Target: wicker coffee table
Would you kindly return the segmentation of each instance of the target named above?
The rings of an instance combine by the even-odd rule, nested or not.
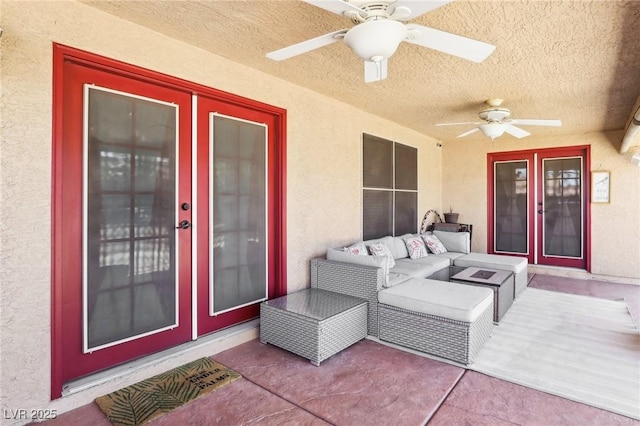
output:
[[[443,281],[457,282],[469,285],[474,285],[487,287],[492,289],[494,293],[494,310],[493,321],[498,323],[511,306],[514,300],[515,284],[514,274],[508,271],[474,267],[465,267],[451,266],[436,272],[427,278]]]
[[[367,336],[367,300],[323,290],[313,289],[306,289],[278,298],[263,302],[260,306],[260,342],[272,344],[308,359],[317,367],[323,361]]]

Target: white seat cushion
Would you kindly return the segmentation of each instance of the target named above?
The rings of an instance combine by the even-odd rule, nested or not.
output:
[[[481,253],[470,253],[454,260],[454,266],[469,267],[473,266],[499,270],[505,270],[513,272],[516,274],[521,272],[527,268],[527,261],[525,258]]]
[[[400,284],[378,292],[378,302],[410,311],[432,315],[465,322],[473,322],[490,306],[493,300],[493,292],[490,288],[426,279],[412,279]]]
[[[439,258],[434,256],[426,256],[428,257],[411,260],[410,258],[398,259],[396,261],[396,266],[390,269],[389,272],[408,275],[414,278],[424,278],[445,267],[449,266],[448,259]]]

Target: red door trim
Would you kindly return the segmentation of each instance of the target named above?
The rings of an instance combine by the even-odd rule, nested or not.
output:
[[[540,172],[542,169],[543,160],[547,158],[564,157],[574,157],[578,155],[583,156],[584,165],[583,176],[582,176],[584,192],[582,195],[583,211],[584,243],[584,249],[585,253],[583,253],[584,260],[563,260],[559,258],[548,257],[543,264],[551,266],[572,267],[581,268],[583,263],[586,271],[591,272],[591,222],[590,213],[591,209],[590,198],[590,146],[569,146],[550,149],[540,150],[537,160],[537,167]],[[542,200],[543,196],[543,190],[542,185],[539,185],[537,194],[538,200]],[[537,230],[538,234],[537,239],[542,242],[542,224],[540,223]],[[541,264],[540,257],[542,254],[542,247],[538,247],[538,263]],[[536,216],[536,220],[541,219]]]
[[[534,166],[533,162],[534,154],[543,154],[545,156],[552,156],[556,155],[561,156],[566,152],[571,152],[572,156],[576,151],[582,151],[584,154],[584,209],[585,221],[584,225],[585,231],[585,267],[587,272],[591,272],[591,215],[590,192],[591,192],[589,175],[591,171],[591,166],[590,145],[572,146],[534,149],[488,153],[487,157],[487,253],[493,253],[492,242],[493,244],[494,220],[493,204],[494,182],[493,184],[494,177],[493,162],[518,158],[531,159],[531,166]],[[529,201],[531,206],[535,201],[533,179],[535,179],[532,173],[529,173],[529,184],[531,189],[529,192]],[[534,264],[533,242],[529,241],[529,248],[530,254],[529,259],[529,263]],[[530,224],[534,230],[532,221],[536,221],[538,217],[530,217]],[[539,169],[539,165],[535,163],[535,167]],[[539,155],[538,162],[541,162]],[[537,191],[541,191],[540,187]]]
[[[495,189],[494,180],[494,162],[523,161],[528,161],[530,169],[534,168],[533,152],[521,151],[516,152],[489,153],[487,156],[487,177],[488,181],[487,188],[487,253],[492,254],[496,254],[494,247],[495,218],[494,213],[494,193]],[[527,254],[498,253],[502,255],[508,255],[527,258],[529,263],[534,263],[534,251],[535,247],[533,239],[530,232],[528,238]],[[530,171],[527,176],[527,184],[530,189],[528,192],[528,208],[530,211],[535,201],[534,189],[534,175]],[[530,215],[527,222],[530,231],[534,229],[535,221],[535,217]]]
[[[51,310],[51,399],[60,398],[63,384],[63,347],[61,340],[63,329],[62,282],[63,278],[64,248],[62,241],[63,223],[62,175],[64,147],[62,143],[63,127],[63,110],[64,62],[70,61],[114,73],[134,79],[151,82],[174,89],[215,98],[219,100],[272,115],[274,120],[273,130],[278,141],[276,156],[277,168],[274,175],[276,196],[278,201],[274,207],[275,215],[274,234],[275,242],[274,265],[275,285],[273,298],[287,293],[286,199],[286,110],[267,104],[154,71],[56,43],[53,44],[52,137],[52,190],[51,271],[52,277]]]

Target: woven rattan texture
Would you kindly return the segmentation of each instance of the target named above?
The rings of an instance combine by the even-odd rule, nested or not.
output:
[[[473,323],[457,321],[441,317],[414,312],[382,304],[378,305],[380,339],[386,341],[444,358],[452,360],[465,365],[471,364],[475,356],[491,335],[493,327],[493,302]]]
[[[357,265],[341,262],[331,261],[324,259],[311,259],[311,287],[331,291],[361,298],[367,300],[368,304],[368,334],[378,338],[378,306],[377,293],[378,289],[382,287],[385,279],[383,269],[370,266]]]
[[[316,365],[333,355],[362,339],[367,336],[367,305],[365,300],[354,302],[351,298],[352,306],[348,309],[321,320],[285,310],[262,302],[260,309],[261,320],[260,333],[260,342],[269,343],[306,358]],[[314,298],[315,303],[326,304],[326,299]]]

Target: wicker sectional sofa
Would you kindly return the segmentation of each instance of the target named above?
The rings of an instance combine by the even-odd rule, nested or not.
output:
[[[490,289],[434,280],[427,278],[432,274],[451,265],[488,267],[510,270],[515,274],[516,288],[523,273],[526,287],[526,260],[501,256],[470,253],[469,234],[440,231],[433,231],[446,248],[446,252],[419,258],[411,259],[404,240],[418,235],[409,234],[398,237],[387,237],[363,242],[367,248],[376,243],[384,243],[395,260],[391,262],[384,256],[362,256],[348,253],[343,249],[329,249],[326,258],[312,259],[311,264],[311,287],[359,297],[368,301],[368,335],[397,344],[468,365],[492,332],[493,295]],[[474,258],[477,264],[470,265]]]

